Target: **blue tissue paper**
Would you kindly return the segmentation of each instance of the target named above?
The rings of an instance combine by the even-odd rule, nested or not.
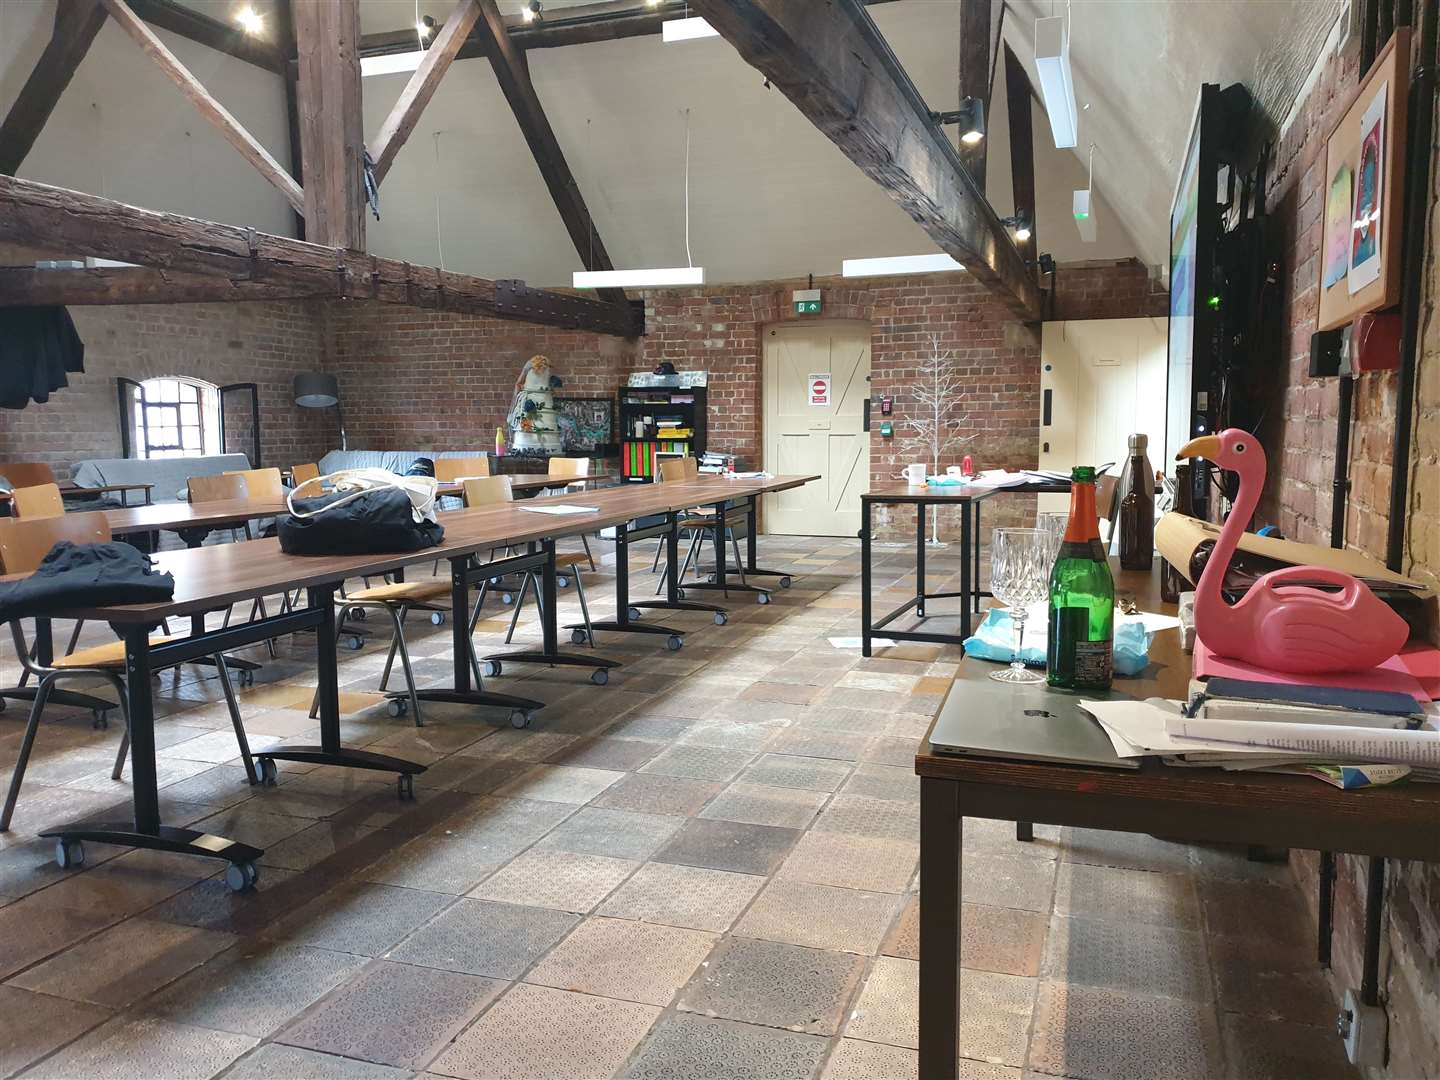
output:
[[[1009,663],[1014,657],[1014,629],[1009,609],[991,608],[974,634],[963,642],[966,656]],[[1117,618],[1113,648],[1115,674],[1129,676],[1138,675],[1148,664],[1149,636],[1139,621],[1123,621]],[[1026,619],[1026,627],[1020,658],[1027,666],[1045,668],[1048,628],[1044,620]]]

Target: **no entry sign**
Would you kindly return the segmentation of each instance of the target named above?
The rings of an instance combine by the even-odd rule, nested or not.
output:
[[[825,407],[831,405],[831,373],[813,373],[808,376],[809,396],[809,406]]]

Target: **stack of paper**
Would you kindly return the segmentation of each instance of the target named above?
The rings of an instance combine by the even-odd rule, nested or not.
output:
[[[1217,766],[1238,769],[1253,769],[1301,763],[1383,763],[1412,766],[1426,771],[1440,769],[1440,731],[1435,730],[1434,712],[1420,730],[1405,730],[1320,724],[1185,717],[1180,702],[1158,699],[1142,701],[1083,701],[1080,705],[1102,725],[1120,757],[1160,756],[1173,764]]]

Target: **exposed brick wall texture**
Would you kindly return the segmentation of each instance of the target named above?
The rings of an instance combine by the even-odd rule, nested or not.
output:
[[[1064,264],[1057,268],[1053,320],[1123,318],[1149,316],[1167,318],[1169,313],[1169,293],[1151,280],[1150,269],[1136,258],[1122,261]]]
[[[301,303],[240,303],[72,307],[70,311],[86,348],[86,371],[69,377],[69,386],[52,394],[49,401],[17,411],[0,410],[0,460],[46,462],[64,479],[79,460],[122,456],[115,377],[136,379],[180,375],[220,384],[257,382],[260,396],[263,464],[283,466],[316,459],[333,441],[333,415],[295,407],[290,385],[294,373],[322,368],[325,358],[323,327],[312,308]],[[248,425],[241,445],[248,448]]]
[[[1283,355],[1274,361],[1276,376],[1264,393],[1268,421],[1260,432],[1270,459],[1270,475],[1257,523],[1275,522],[1289,538],[1329,543],[1338,413],[1338,381],[1307,378],[1310,338],[1316,329],[1324,194],[1323,149],[1328,132],[1352,99],[1360,77],[1354,57],[1330,60],[1279,145],[1267,203],[1282,268]],[[1389,1016],[1388,1062],[1371,1075],[1399,1080],[1436,1080],[1440,1075],[1440,867],[1391,861],[1388,866],[1389,883],[1381,973],[1384,1004]],[[1435,195],[1432,179],[1426,303],[1418,373],[1407,526],[1406,572],[1440,586],[1440,321],[1437,317],[1434,261],[1440,235],[1433,226]],[[1345,534],[1347,546],[1383,560],[1388,526],[1398,381],[1394,373],[1375,373],[1356,380],[1348,467],[1351,483]],[[1334,986],[1337,991],[1361,983],[1366,862],[1343,856],[1339,861],[1335,911]],[[1314,904],[1318,860],[1313,852],[1294,852],[1291,862]]]

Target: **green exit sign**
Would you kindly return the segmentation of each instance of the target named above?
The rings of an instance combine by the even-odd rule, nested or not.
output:
[[[794,309],[797,314],[817,314],[821,312],[822,308],[822,302],[817,299],[815,300],[803,300],[794,302]]]

